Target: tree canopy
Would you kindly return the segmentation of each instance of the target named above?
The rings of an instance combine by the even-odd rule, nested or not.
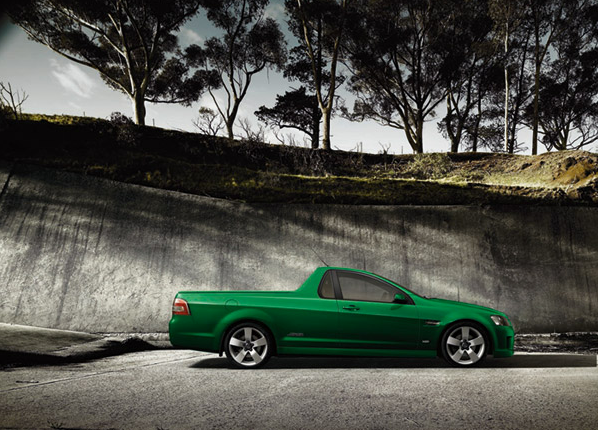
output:
[[[455,71],[456,53],[451,47],[451,38],[447,31],[451,26],[450,21],[457,19],[461,1],[439,0],[403,0],[397,1],[385,0],[369,1],[363,0],[359,6],[361,19],[352,23],[348,48],[348,61],[352,73],[351,88],[358,98],[355,107],[355,118],[371,118],[383,124],[403,130],[408,141],[414,152],[424,152],[423,126],[426,120],[435,114],[436,109],[442,101],[447,91],[443,84],[449,75]]]
[[[207,40],[203,46],[192,45],[186,49],[186,55],[192,64],[206,73],[214,73],[218,78],[218,82],[214,85],[209,86],[209,91],[220,115],[224,120],[229,139],[234,137],[234,125],[240,106],[248,91],[254,75],[268,68],[281,69],[286,60],[286,46],[284,37],[277,23],[271,18],[265,17],[265,8],[270,0],[235,0],[215,1],[203,1],[208,19],[219,29],[224,32],[224,37],[213,37]],[[221,86],[225,91],[227,99],[223,102],[218,100],[213,91]]]
[[[317,148],[319,141],[319,125],[322,116],[317,103],[317,99],[315,95],[307,93],[307,89],[303,85],[300,88],[285,92],[285,94],[276,96],[276,104],[271,108],[262,105],[255,113],[258,119],[266,124],[267,126],[282,129],[288,128],[297,130],[306,134],[311,140],[312,148]]]
[[[551,60],[540,77],[538,93],[538,120],[542,142],[548,150],[554,149],[561,150],[570,148],[579,149],[598,140],[598,5],[583,1],[567,3],[562,10],[561,25],[567,25],[567,31],[563,31],[560,37],[555,40]],[[527,110],[532,111],[531,105]],[[579,8],[585,4],[585,8]]]
[[[291,70],[287,69],[287,76],[304,82],[314,91],[322,120],[322,149],[331,149],[331,121],[336,101],[335,93],[338,88],[344,81],[344,77],[338,72],[339,60],[344,44],[346,28],[352,9],[353,0],[286,0],[285,5],[288,16],[289,29],[299,42],[298,47],[294,50],[295,60]],[[317,116],[313,114],[313,129],[319,131],[319,118],[315,124]],[[319,147],[314,142],[316,137],[315,132],[312,138],[312,147]]]
[[[435,120],[451,151],[487,149],[512,153],[529,147],[536,154],[539,142],[549,150],[581,148],[598,141],[598,0],[284,0],[286,17],[274,19],[267,0],[24,0],[7,5],[8,16],[34,40],[43,44],[69,60],[96,70],[108,85],[131,98],[136,124],[145,124],[145,102],[192,104],[208,91],[215,106],[200,106],[196,125],[212,135],[225,131],[233,139],[236,124],[248,128],[247,118],[238,123],[239,112],[256,75],[267,70],[281,71],[290,84],[271,107],[262,106],[254,112],[258,119],[274,129],[295,129],[309,136],[312,148],[331,149],[331,120],[341,108],[344,117],[354,121],[371,120],[401,131],[414,152],[424,152],[424,123]],[[204,14],[214,27],[206,31],[204,42],[181,48],[176,34],[198,13]],[[344,86],[356,97],[350,112],[340,102],[339,89]],[[291,35],[289,48],[279,25],[284,19]],[[521,130],[531,131],[531,141]]]
[[[192,74],[179,49],[176,33],[185,22],[195,15],[200,5],[200,1],[173,0],[24,0],[17,2],[11,2],[7,11],[11,19],[25,30],[31,39],[43,44],[72,61],[95,69],[109,86],[128,95],[132,101],[137,124],[145,124],[145,102],[189,104],[198,99],[207,85],[217,85],[213,74],[202,70]]]

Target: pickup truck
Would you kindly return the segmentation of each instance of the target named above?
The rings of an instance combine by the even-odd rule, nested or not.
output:
[[[400,285],[381,276],[361,270],[332,267],[319,267],[296,291],[183,291],[176,295],[169,327],[170,341],[176,347],[225,354],[234,367],[255,368],[263,366],[272,355],[315,355],[401,357],[444,357],[451,365],[468,367],[480,363],[488,353],[496,357],[508,357],[513,355],[514,331],[507,316],[496,310],[476,305],[421,296]]]

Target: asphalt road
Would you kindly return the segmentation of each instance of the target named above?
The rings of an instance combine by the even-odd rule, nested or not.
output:
[[[257,370],[238,370],[229,368],[225,358],[190,351],[159,350],[141,352],[76,364],[5,369],[0,372],[0,428],[109,429],[223,429],[388,429],[524,429],[595,429],[598,421],[598,371],[596,355],[559,355],[541,354],[519,355],[508,359],[488,360],[483,368],[469,369],[448,368],[441,360],[324,358],[297,358],[273,359],[265,368]]]

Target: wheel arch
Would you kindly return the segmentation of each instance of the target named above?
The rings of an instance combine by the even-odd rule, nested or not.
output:
[[[218,350],[219,356],[222,356],[224,351],[225,345],[224,345],[227,335],[232,328],[238,325],[245,323],[250,323],[255,324],[260,326],[266,330],[270,336],[272,341],[272,355],[276,355],[277,351],[277,345],[276,338],[272,330],[269,325],[260,319],[246,317],[244,318],[236,319],[228,323],[221,331]]]

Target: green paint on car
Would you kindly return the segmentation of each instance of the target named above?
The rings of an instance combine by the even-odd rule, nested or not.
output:
[[[320,267],[295,291],[183,291],[176,294],[172,318],[169,325],[170,341],[176,347],[225,354],[234,365],[243,368],[261,367],[273,355],[335,355],[381,357],[442,357],[455,366],[470,366],[478,364],[490,353],[495,357],[508,357],[513,355],[514,332],[508,317],[502,312],[489,308],[461,302],[423,297],[383,277],[363,270],[329,267]]]

